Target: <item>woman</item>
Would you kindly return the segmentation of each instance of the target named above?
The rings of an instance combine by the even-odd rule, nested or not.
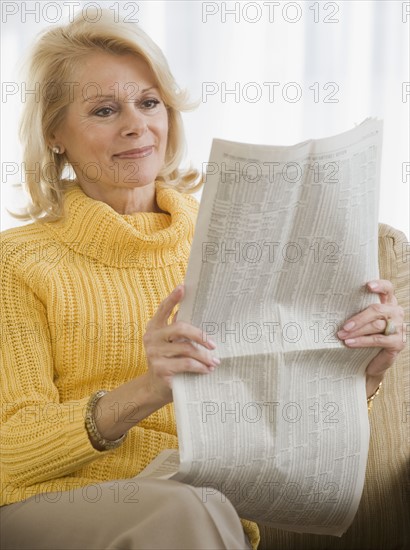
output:
[[[187,107],[185,96],[178,90],[161,51],[139,28],[129,24],[114,24],[108,11],[99,22],[90,24],[78,18],[68,26],[51,29],[38,41],[31,59],[30,84],[40,82],[40,97],[28,96],[21,133],[24,144],[32,224],[2,233],[4,262],[2,277],[3,363],[2,390],[2,548],[76,549],[129,548],[239,548],[258,547],[258,526],[243,520],[246,536],[231,503],[217,494],[203,502],[200,489],[170,481],[141,480],[134,477],[164,448],[177,448],[176,428],[172,405],[172,378],[179,371],[210,375],[220,362],[213,355],[214,343],[194,326],[170,318],[183,296],[183,282],[197,211],[197,203],[190,193],[199,181],[196,171],[179,171],[184,142],[179,111]],[[349,347],[382,347],[367,369],[367,395],[371,400],[401,347],[402,316],[389,281],[375,281],[368,289],[380,295],[381,304],[371,306],[348,321],[339,336]],[[67,164],[76,172],[73,181],[62,177]]]

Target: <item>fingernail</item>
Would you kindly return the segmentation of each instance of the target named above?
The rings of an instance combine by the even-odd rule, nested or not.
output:
[[[216,348],[216,343],[212,340],[208,340],[209,345],[214,349]]]
[[[211,366],[209,368],[210,371],[214,371],[215,369],[215,367]]]
[[[221,362],[219,358],[215,357],[212,360],[215,365],[219,365]]]
[[[355,327],[355,322],[352,321],[343,326],[343,329],[348,331],[349,330],[350,330]]]
[[[356,340],[354,339],[347,339],[346,338],[345,343],[349,345],[352,344],[356,343]]]
[[[368,287],[373,290],[374,290],[378,289],[379,285],[375,282],[370,282],[369,284],[368,282]]]

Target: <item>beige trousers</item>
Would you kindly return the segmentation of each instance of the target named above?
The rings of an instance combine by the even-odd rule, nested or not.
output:
[[[32,497],[22,502],[0,507],[1,550],[146,550],[150,549],[173,550],[251,549],[236,512],[229,500],[218,492],[193,487],[176,481],[136,478],[92,485],[71,491],[46,493]]]

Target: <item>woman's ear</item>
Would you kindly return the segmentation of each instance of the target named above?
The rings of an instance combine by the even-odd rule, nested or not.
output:
[[[57,130],[49,135],[48,145],[53,152],[57,154],[62,154],[65,152],[65,148],[62,144],[61,135],[61,133]],[[54,149],[58,148],[59,150],[58,152]]]

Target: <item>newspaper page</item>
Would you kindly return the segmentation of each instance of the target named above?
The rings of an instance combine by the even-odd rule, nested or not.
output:
[[[294,146],[261,146],[214,139],[185,283],[186,294],[177,317],[199,327],[217,343],[216,353],[222,364],[209,375],[179,374],[172,384],[178,431],[180,463],[174,479],[202,487],[204,500],[216,490],[233,503],[239,516],[285,530],[342,536],[354,518],[362,493],[368,451],[369,431],[364,372],[377,349],[348,349],[335,335],[347,319],[379,299],[365,290],[365,283],[378,277],[378,204],[382,132],[382,121],[368,119],[350,131],[329,138],[307,141]]]

